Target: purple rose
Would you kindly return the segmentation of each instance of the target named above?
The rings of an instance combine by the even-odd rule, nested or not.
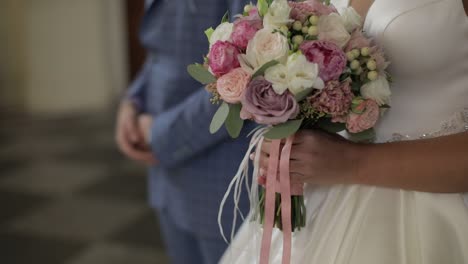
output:
[[[274,91],[271,83],[267,81],[262,77],[258,77],[250,82],[246,90],[242,100],[242,104],[241,119],[252,119],[259,124],[272,125],[280,124],[294,118],[298,115],[300,109],[293,95],[288,91],[280,95]]]
[[[262,21],[258,13],[256,15],[252,15],[247,17],[243,17],[235,21],[234,24],[233,31],[231,37],[233,43],[240,49],[245,50],[250,40],[253,38],[257,31],[263,28]]]
[[[213,74],[218,77],[223,75],[231,71],[232,69],[240,67],[240,64],[238,59],[239,51],[237,47],[231,43],[224,41],[217,41],[211,48],[210,52],[208,56],[209,60],[209,66]]]
[[[322,80],[326,82],[333,80],[338,80],[340,76],[344,71],[346,67],[347,59],[345,54],[340,47],[333,43],[326,41],[305,41],[299,48],[309,61],[318,64],[320,71],[319,75]]]
[[[321,90],[312,96],[308,98],[309,101],[315,110],[331,115],[333,120],[337,122],[344,122],[342,117],[346,117],[350,109],[352,101],[354,96],[351,90],[350,84],[349,80],[342,83],[338,81],[331,81],[327,82],[325,88]]]

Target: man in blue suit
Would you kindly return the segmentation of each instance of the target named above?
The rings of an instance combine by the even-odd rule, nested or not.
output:
[[[141,72],[129,89],[128,95],[120,105],[116,137],[119,147],[130,158],[150,165],[149,188],[149,198],[151,206],[157,210],[164,239],[172,262],[178,264],[206,264],[217,263],[227,245],[221,238],[217,222],[217,215],[220,202],[230,181],[235,174],[248,145],[247,128],[243,131],[237,140],[230,139],[225,129],[214,135],[209,134],[209,125],[217,107],[210,103],[210,95],[186,73],[186,65],[202,61],[202,55],[207,52],[208,44],[204,31],[207,27],[219,25],[222,16],[228,9],[233,14],[241,13],[243,7],[249,0],[154,0],[146,2],[146,10],[140,34],[141,40],[149,55]],[[230,230],[233,214],[233,204],[227,203],[223,219],[226,231]],[[241,207],[245,213],[249,207],[245,195],[241,202]]]

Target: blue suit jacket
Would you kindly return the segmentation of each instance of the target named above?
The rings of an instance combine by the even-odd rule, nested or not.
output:
[[[214,135],[209,133],[209,125],[217,107],[212,105],[209,100],[210,96],[201,85],[192,79],[186,72],[187,65],[196,62],[202,62],[202,56],[207,53],[208,45],[204,30],[211,26],[218,25],[223,15],[228,9],[235,14],[240,13],[247,0],[156,0],[147,2],[147,8],[140,33],[141,41],[150,54],[141,72],[129,89],[129,95],[141,102],[142,110],[153,115],[155,120],[151,133],[152,137],[151,142],[153,151],[162,164],[150,169],[149,185],[150,203],[154,207],[169,213],[179,226],[205,236],[219,236],[217,225],[217,214],[220,202],[247,149],[249,141],[247,134],[253,127],[250,123],[238,139],[232,140],[224,129]],[[232,202],[226,206],[223,221],[228,229],[233,217]],[[246,195],[240,204],[245,213],[248,208]]]

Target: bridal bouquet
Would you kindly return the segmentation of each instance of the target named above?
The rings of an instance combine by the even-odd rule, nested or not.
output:
[[[209,51],[203,64],[191,64],[187,70],[195,79],[206,85],[207,90],[212,94],[212,103],[220,105],[209,129],[213,134],[224,125],[233,138],[238,137],[245,120],[252,120],[262,127],[255,132],[251,146],[246,156],[266,138],[274,140],[278,149],[275,154],[271,152],[267,180],[259,183],[267,187],[258,196],[260,201],[257,207],[260,220],[270,225],[285,229],[285,220],[289,232],[305,226],[305,210],[301,186],[290,186],[288,178],[280,175],[288,172],[288,158],[293,136],[299,129],[316,128],[335,133],[346,130],[352,139],[359,141],[372,139],[373,128],[380,117],[383,109],[389,107],[391,78],[386,72],[388,64],[381,48],[375,45],[363,32],[361,18],[352,7],[339,12],[328,1],[312,0],[297,2],[282,0],[259,0],[257,5],[246,5],[243,14],[235,16],[234,23],[229,23],[229,14],[225,15],[221,24],[214,29],[210,28],[205,32],[209,41]],[[245,173],[247,164],[243,161],[239,173]],[[281,151],[281,139],[286,144]],[[236,176],[235,180],[239,185],[240,179]]]

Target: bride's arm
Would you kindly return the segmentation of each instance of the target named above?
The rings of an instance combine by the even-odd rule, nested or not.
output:
[[[358,144],[347,141],[339,137],[316,131],[305,130],[297,134],[292,149],[290,167],[291,181],[296,182],[305,182],[319,185],[358,184],[421,191],[447,193],[468,192],[468,132],[450,136],[424,140],[377,144]],[[266,141],[262,146],[261,173],[267,172],[268,164],[268,154],[270,150],[270,142]]]
[[[357,167],[357,172],[354,176],[353,182],[361,184],[406,189],[429,192],[468,192],[468,133],[454,135],[425,140],[358,146],[357,146],[360,158]]]

